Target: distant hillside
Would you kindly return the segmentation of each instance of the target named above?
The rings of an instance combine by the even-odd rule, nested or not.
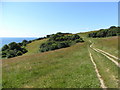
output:
[[[120,34],[119,30],[120,32],[120,27],[112,26],[110,28],[106,29],[101,29],[95,32],[90,33],[89,32],[88,37],[94,37],[92,38],[101,37],[105,37],[116,36]]]

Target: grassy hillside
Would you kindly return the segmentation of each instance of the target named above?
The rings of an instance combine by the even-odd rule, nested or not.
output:
[[[85,38],[88,37],[88,34],[93,33],[98,31],[88,31],[90,32],[86,32],[76,33],[79,35]]]
[[[38,40],[34,41],[31,43],[27,44],[26,49],[29,51],[23,55],[27,55],[39,53],[39,48],[41,44],[47,41],[47,39],[42,39],[44,40]]]
[[[90,39],[94,44],[93,46],[97,48],[101,49],[117,57],[118,57],[118,41],[119,43],[118,38],[120,38],[119,36],[115,36],[103,38],[90,38],[86,36],[90,33],[93,33],[94,31],[90,32],[82,33],[79,33],[77,34],[83,37],[85,41],[89,42]],[[96,31],[95,30],[95,32],[96,32]]]
[[[3,60],[3,68],[2,66],[3,71],[2,76],[3,74],[3,87],[6,88],[100,88],[100,82],[96,74],[94,66],[90,59],[89,53],[88,50],[90,51],[94,60],[96,64],[102,79],[104,80],[105,85],[109,88],[117,88],[118,86],[118,72],[119,68],[111,61],[103,55],[102,54],[95,51],[89,47],[91,43],[88,41],[90,40],[94,43],[93,47],[101,49],[113,55],[117,56],[118,52],[118,38],[116,37],[102,38],[90,38],[86,37],[88,33],[79,33],[78,35],[82,36],[85,41],[84,43],[78,43],[70,47],[52,51],[41,53],[39,53],[39,48],[40,44],[41,44],[47,40],[47,39],[35,41],[27,45],[26,49],[29,51],[24,55],[13,58]]]
[[[93,40],[93,37],[91,41],[95,42],[94,43],[94,45],[93,46],[97,48],[101,49],[117,57],[118,55],[118,36],[113,36],[115,37],[101,38],[94,38]]]
[[[112,88],[118,87],[118,74],[119,76],[118,71],[119,68],[112,62],[107,58],[99,53],[96,53],[94,50],[90,49],[91,52],[94,60],[97,66],[101,76],[102,76],[103,80],[104,80],[105,84],[107,87]]]
[[[3,87],[12,87],[19,88],[17,87],[30,88],[53,88],[60,88],[58,87],[65,88],[79,88],[96,87],[94,88],[100,87],[99,81],[97,77],[93,66],[90,60],[88,51],[87,46],[88,46],[87,43],[82,43],[84,44],[77,43],[79,44],[74,45],[71,47],[53,51],[37,54],[32,55],[28,56],[22,56],[4,60],[3,63]]]

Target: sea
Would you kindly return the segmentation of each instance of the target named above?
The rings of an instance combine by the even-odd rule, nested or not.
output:
[[[18,43],[23,41],[24,40],[29,40],[27,41],[37,39],[36,37],[0,37],[0,48],[6,44],[8,44],[12,42],[14,42]]]

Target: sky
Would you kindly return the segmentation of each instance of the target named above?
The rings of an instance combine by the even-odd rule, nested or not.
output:
[[[2,23],[0,23],[0,37],[42,37],[46,35],[51,34],[58,32],[66,32],[73,33],[84,32],[88,31],[97,30],[105,28],[109,28],[111,26],[118,26],[118,3],[116,2],[2,2],[1,4],[0,2],[0,7],[2,4],[2,13],[1,15]]]

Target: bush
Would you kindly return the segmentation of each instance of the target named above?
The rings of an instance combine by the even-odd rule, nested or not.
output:
[[[10,42],[12,43],[8,44],[10,50],[14,50],[15,49],[20,50],[21,49],[20,45],[15,42]]]
[[[23,54],[27,52],[28,51],[24,48],[21,48],[23,47],[19,45],[20,43],[19,44],[14,42],[11,43],[7,45],[4,45],[2,48],[2,58],[6,57],[9,58],[15,57]]]
[[[101,29],[98,31],[88,34],[88,37],[93,37],[94,38],[98,37],[100,37],[98,38],[103,37],[115,36],[119,35],[120,27],[112,26],[110,28],[106,29]]]
[[[2,58],[5,58],[6,56],[7,55],[2,55]]]
[[[24,48],[23,48],[20,50],[24,53],[29,52]]]
[[[8,45],[5,44],[2,48],[2,51],[4,51],[8,49],[9,48]]]
[[[25,46],[29,43],[28,42],[27,40],[23,40],[22,42],[22,46]]]
[[[75,44],[75,43],[82,42],[83,42],[83,41],[82,37],[81,39],[79,35],[75,34],[65,34],[60,32],[58,33],[50,36],[50,37],[48,41],[40,45],[40,52],[44,52],[58,49],[68,47]]]
[[[16,52],[15,54],[14,50],[9,50],[6,55],[8,59],[9,58],[14,57],[16,56]]]
[[[2,58],[6,57],[6,51],[2,51],[2,55],[1,53],[2,57]]]
[[[21,51],[18,51],[16,54],[16,56],[19,56],[23,54]]]
[[[6,56],[8,58],[10,58],[15,57],[15,56],[8,53]]]
[[[82,38],[78,39],[75,40],[76,43],[80,42],[84,42]]]
[[[6,51],[2,51],[2,55],[6,55]]]

